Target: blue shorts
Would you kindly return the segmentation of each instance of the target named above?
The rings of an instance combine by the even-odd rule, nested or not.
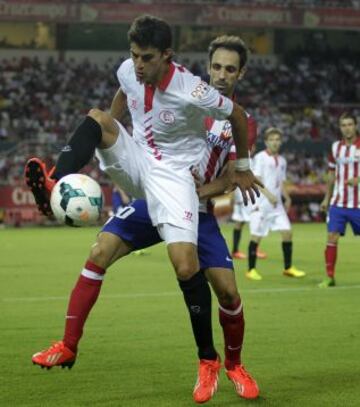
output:
[[[338,233],[341,235],[345,234],[347,222],[351,225],[354,235],[360,235],[360,209],[356,208],[345,208],[334,206],[330,206],[328,217],[328,232]]]
[[[131,244],[135,251],[141,249],[163,242],[158,233],[157,228],[152,225],[148,212],[147,206],[145,200],[135,200],[130,205],[123,208],[104,225],[102,232],[106,232],[114,234]],[[221,233],[215,217],[211,214],[203,213],[199,213],[198,246],[198,252],[201,270],[212,268],[222,268],[233,269],[233,263],[224,238]]]

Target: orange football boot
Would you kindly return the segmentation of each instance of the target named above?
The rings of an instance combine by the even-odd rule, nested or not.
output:
[[[44,368],[50,369],[54,366],[61,366],[62,368],[67,367],[71,369],[75,362],[76,358],[76,354],[67,347],[65,345],[63,341],[57,341],[51,347],[47,349],[34,354],[32,357],[33,364],[36,364]]]
[[[193,395],[194,401],[197,403],[204,403],[211,399],[217,389],[218,385],[218,377],[219,371],[221,367],[220,359],[219,356],[217,360],[212,360],[200,359],[199,363],[198,376],[196,384],[194,388]]]
[[[236,393],[241,397],[247,399],[253,399],[258,397],[259,393],[259,389],[257,383],[245,369],[244,365],[236,365],[234,369],[228,370],[226,372],[228,379],[232,381],[234,385]]]
[[[52,211],[50,205],[50,200],[51,192],[53,188],[57,181],[51,178],[51,176],[56,168],[54,167],[49,171],[48,171],[45,163],[38,158],[32,158],[27,161],[25,168],[25,181],[27,185],[31,190],[34,197],[39,210],[41,212],[46,216],[52,216]]]
[[[237,251],[233,253],[232,256],[235,259],[242,260],[247,259],[247,255],[244,253],[240,251]]]
[[[266,259],[268,257],[266,253],[261,251],[261,250],[258,249],[256,255],[258,259]]]

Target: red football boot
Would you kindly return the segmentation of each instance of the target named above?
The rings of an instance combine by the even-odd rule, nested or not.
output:
[[[37,353],[32,356],[32,362],[44,368],[50,369],[54,366],[68,367],[70,369],[74,365],[76,358],[76,354],[64,345],[63,341],[58,341],[53,344],[50,348],[44,350]]]
[[[218,379],[219,371],[221,367],[220,359],[219,358],[216,360],[209,360],[201,359],[199,363],[198,376],[196,384],[194,388],[193,395],[194,401],[197,403],[204,403],[211,399],[213,395],[216,391],[218,386]]]
[[[258,397],[259,393],[259,389],[257,383],[245,369],[244,365],[236,365],[234,369],[228,370],[226,372],[227,378],[233,382],[236,393],[241,397],[247,399],[253,399]]]

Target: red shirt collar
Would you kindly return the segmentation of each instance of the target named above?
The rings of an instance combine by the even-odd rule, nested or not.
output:
[[[164,92],[167,88],[170,82],[174,75],[175,69],[175,65],[171,62],[170,62],[168,71],[164,76],[160,82],[157,86],[160,90]]]

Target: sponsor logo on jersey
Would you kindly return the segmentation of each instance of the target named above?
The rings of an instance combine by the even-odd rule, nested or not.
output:
[[[191,93],[191,97],[192,96],[195,98],[201,99],[206,96],[209,92],[210,90],[209,86],[206,82],[202,81],[196,87]]]
[[[167,110],[162,110],[159,115],[160,120],[166,124],[173,124],[175,121],[175,116],[174,112]]]
[[[226,139],[221,137],[221,135],[216,134],[210,131],[207,134],[207,144],[213,147],[219,147],[223,149],[229,149],[232,143],[232,138],[228,138]]]
[[[137,110],[138,106],[138,103],[136,99],[131,99],[129,104],[129,108],[133,110]]]

